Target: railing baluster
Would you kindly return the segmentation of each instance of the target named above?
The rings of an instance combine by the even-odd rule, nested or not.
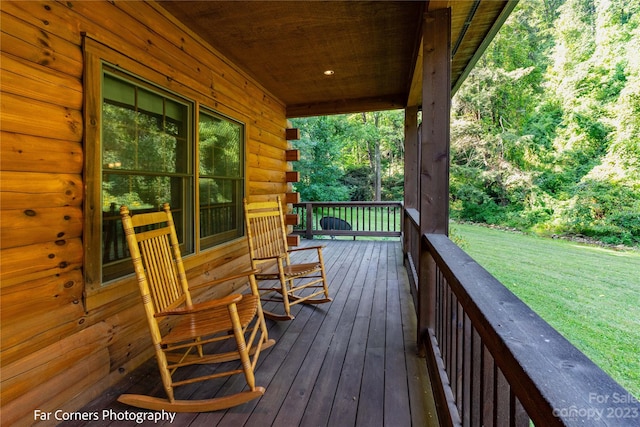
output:
[[[403,216],[402,202],[306,202],[293,205],[293,212],[299,212],[302,224],[294,227],[294,233],[310,238],[316,235],[343,236],[396,237],[401,237]],[[349,224],[350,230],[335,224],[324,230],[319,220],[328,217],[341,221],[345,221]],[[415,246],[420,244],[416,241]],[[411,240],[416,240],[413,236]]]
[[[495,425],[494,414],[495,403],[494,388],[495,390],[494,383],[495,373],[496,369],[494,365],[494,360],[487,348],[483,346],[483,389],[482,396],[483,400],[482,417],[482,424],[488,426]]]
[[[472,335],[471,348],[470,352],[472,361],[471,366],[470,378],[471,384],[470,392],[472,397],[470,403],[469,411],[470,413],[470,425],[474,427],[481,427],[482,401],[482,377],[483,373],[482,368],[482,351],[483,345],[480,337],[476,330],[472,326]]]
[[[510,387],[501,370],[496,365],[496,376],[494,384],[495,389],[494,392],[496,399],[495,404],[496,406],[494,414],[496,420],[494,425],[499,426],[506,426],[511,425],[509,404],[511,400],[510,397],[511,392]]]
[[[461,403],[462,411],[461,415],[463,427],[470,425],[470,402],[471,398],[470,394],[471,384],[471,379],[470,375],[471,367],[471,353],[472,349],[471,342],[472,337],[470,321],[467,315],[463,312],[462,338],[461,365]]]

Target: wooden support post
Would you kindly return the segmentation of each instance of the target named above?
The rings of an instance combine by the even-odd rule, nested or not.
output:
[[[422,127],[420,138],[420,225],[421,237],[426,233],[448,234],[450,119],[451,93],[451,9],[440,9],[425,14],[423,41]],[[436,277],[435,264],[423,245],[423,253],[420,257],[419,271],[418,326],[418,346],[423,350],[429,343],[429,329],[435,326],[435,291]]]
[[[404,132],[405,136],[404,143],[405,154],[404,173],[404,202],[405,208],[419,208],[418,200],[419,192],[419,163],[418,118],[418,106],[413,107],[408,107],[405,111],[405,121]]]
[[[418,172],[419,159],[418,128],[418,106],[405,108],[404,147],[405,152],[404,161],[404,209],[418,209],[419,183],[420,176]],[[412,226],[407,215],[403,215],[404,220],[403,251],[406,257],[410,247],[409,241],[410,237],[408,230],[412,230]],[[414,263],[419,260],[413,260]]]

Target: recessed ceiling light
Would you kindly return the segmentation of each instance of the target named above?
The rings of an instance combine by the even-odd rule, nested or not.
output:
[[[333,75],[335,74],[334,70],[326,70],[325,72],[324,70],[324,75],[329,76]]]

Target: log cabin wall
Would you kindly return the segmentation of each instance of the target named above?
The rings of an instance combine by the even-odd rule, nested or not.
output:
[[[86,159],[96,155],[85,151],[83,103],[85,99],[83,41],[85,33],[100,45],[121,55],[119,66],[176,93],[188,95],[192,100],[245,124],[246,196],[255,200],[274,198],[289,191],[285,176],[288,167],[284,152],[287,148],[285,106],[242,71],[174,19],[157,4],[149,2],[1,2],[1,139],[0,168],[2,177],[0,242],[1,342],[0,352],[2,376],[2,425],[33,425],[35,411],[74,411],[123,378],[152,354],[135,283],[131,277],[119,281],[118,286],[90,290],[84,279],[83,229],[91,228],[85,213],[85,185],[92,185],[83,174]],[[186,257],[189,280],[197,284],[248,264],[246,240],[241,239]],[[241,284],[232,284],[213,290],[209,294],[225,294]],[[43,424],[57,424],[53,419]]]

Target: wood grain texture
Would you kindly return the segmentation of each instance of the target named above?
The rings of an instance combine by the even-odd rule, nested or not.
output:
[[[251,77],[154,3],[3,1],[0,67],[3,73],[0,160],[1,176],[0,207],[3,220],[0,227],[2,319],[0,355],[4,377],[6,367],[33,363],[31,356],[47,349],[55,360],[48,365],[49,372],[36,382],[38,367],[19,369],[3,387],[2,419],[31,424],[34,407],[75,410],[150,357],[145,338],[147,333],[135,292],[135,280],[124,278],[102,287],[99,276],[99,255],[85,251],[84,242],[101,236],[99,198],[85,199],[85,187],[100,189],[100,151],[88,148],[100,135],[100,115],[85,115],[87,103],[100,103],[100,82],[87,81],[85,76],[101,72],[96,63],[86,64],[82,48],[85,34],[94,39],[91,54],[160,86],[193,100],[196,108],[201,106],[231,117],[245,124],[247,170],[265,167],[263,172],[247,176],[246,191],[259,193],[259,197],[272,197],[286,193],[285,105]],[[246,242],[239,240],[193,255],[185,262],[188,278],[197,284],[248,265]],[[88,333],[101,335],[83,357],[61,351],[60,345],[81,340]],[[239,280],[197,292],[196,299],[225,295],[244,286]],[[88,280],[81,274],[91,267],[98,272]]]
[[[406,274],[403,269],[401,248],[399,242],[326,240],[325,259],[333,302],[315,307],[299,305],[293,308],[296,318],[290,322],[268,322],[270,338],[276,338],[276,344],[262,355],[256,370],[257,380],[268,384],[265,395],[237,409],[199,414],[177,414],[173,425],[183,426],[194,425],[245,426],[264,425],[292,426],[301,425],[327,425],[328,419],[339,420],[338,426],[368,425],[391,427],[412,425],[417,426],[438,426],[424,359],[417,356],[415,347],[416,323]],[[114,391],[94,400],[81,410],[92,411],[123,407],[114,402],[114,397],[123,392],[141,393],[155,391],[159,380],[155,361],[151,361],[138,371],[127,374],[135,379],[115,385]],[[243,388],[243,381],[217,381],[202,387],[188,386],[183,393],[194,398],[206,398],[218,393],[234,392]],[[379,416],[382,407],[385,415],[369,425],[368,410]],[[305,262],[304,252],[298,252],[294,261]],[[75,427],[89,424],[78,422],[68,424]],[[318,242],[302,241],[304,247]],[[384,340],[385,348],[381,353],[379,346]],[[350,418],[341,418],[339,414],[348,414]],[[268,310],[277,302],[265,306]]]

